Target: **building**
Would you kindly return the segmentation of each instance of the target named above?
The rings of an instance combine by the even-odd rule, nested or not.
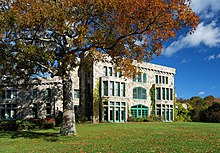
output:
[[[126,122],[129,117],[140,118],[145,118],[149,117],[153,108],[155,108],[156,115],[162,116],[164,121],[174,121],[174,81],[175,69],[173,68],[163,66],[149,63],[134,63],[138,70],[138,72],[132,76],[134,78],[126,78],[121,75],[121,73],[115,70],[113,65],[109,63],[99,62],[95,63],[89,64],[89,68],[83,69],[78,67],[74,69],[71,76],[73,81],[72,92],[74,104],[77,109],[76,113],[79,113],[88,119],[93,121],[120,122]],[[0,100],[0,119],[34,118],[35,117],[43,118],[50,117],[56,117],[62,110],[62,81],[57,77],[52,78],[42,79],[40,81],[33,81],[31,87],[27,89],[20,89],[5,87]],[[149,93],[153,90],[154,95]],[[152,103],[152,98],[156,100]]]

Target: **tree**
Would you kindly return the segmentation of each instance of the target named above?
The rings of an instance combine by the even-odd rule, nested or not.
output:
[[[13,64],[12,68],[16,70],[20,69],[24,75],[29,77],[34,74],[42,74],[47,73],[51,75],[57,75],[61,77],[63,82],[63,97],[64,119],[62,124],[61,133],[65,135],[71,135],[76,132],[72,102],[70,94],[72,85],[70,74],[71,70],[79,64],[77,58],[90,61],[103,60],[103,54],[110,56],[115,63],[123,70],[125,76],[135,69],[132,65],[133,60],[141,61],[151,59],[155,55],[160,55],[162,50],[162,42],[166,41],[170,38],[175,36],[177,31],[179,31],[182,27],[186,27],[188,31],[193,32],[198,24],[198,16],[190,9],[190,0],[123,0],[121,1],[115,0],[24,0],[6,0],[5,3],[1,3],[1,15],[0,20],[2,37],[1,44],[8,46],[2,50],[1,57],[8,57]],[[2,69],[6,67],[7,63],[1,63]],[[25,61],[24,65],[19,62]]]

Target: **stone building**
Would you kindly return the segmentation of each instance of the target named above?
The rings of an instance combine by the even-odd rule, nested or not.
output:
[[[163,66],[149,63],[138,63],[134,62],[134,65],[138,68],[138,72],[132,76],[134,78],[126,78],[122,76],[120,72],[117,72],[112,64],[101,62],[97,63],[89,63],[87,68],[82,69],[78,67],[72,71],[72,79],[73,83],[72,90],[72,95],[76,112],[90,120],[95,122],[99,121],[118,122],[127,122],[128,117],[141,118],[146,118],[150,116],[152,109],[155,109],[155,114],[161,116],[164,121],[174,121],[174,81],[175,69],[173,68]],[[56,117],[62,110],[62,81],[57,77],[54,78],[40,79],[40,81],[33,81],[29,89],[5,87],[0,98],[0,119],[37,118]],[[153,98],[150,93],[153,89]],[[152,104],[152,97],[155,101]]]

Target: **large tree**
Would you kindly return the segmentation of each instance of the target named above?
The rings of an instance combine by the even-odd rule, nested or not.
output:
[[[2,70],[8,66],[8,60],[14,66],[9,66],[13,73],[19,76],[18,72],[29,77],[38,74],[49,73],[52,75],[57,75],[61,77],[63,82],[63,104],[64,118],[61,130],[61,133],[65,135],[71,135],[76,132],[74,114],[72,107],[71,90],[72,85],[70,73],[72,69],[77,66],[77,57],[92,61],[101,59],[101,54],[108,55],[127,72],[132,68],[131,64],[133,60],[141,61],[150,59],[155,55],[160,55],[162,50],[162,42],[166,41],[171,37],[175,37],[176,33],[184,26],[188,31],[193,32],[198,24],[198,16],[190,9],[190,0],[96,0],[5,0],[5,2],[1,2],[1,14],[0,18],[1,30],[1,58],[7,58],[7,61],[1,61]]]

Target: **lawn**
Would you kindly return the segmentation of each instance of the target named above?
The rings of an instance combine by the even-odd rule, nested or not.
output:
[[[34,152],[38,153],[51,152],[69,153],[76,152],[129,152],[179,152],[220,152],[220,124],[208,123],[176,123],[178,122],[170,123],[123,123],[83,124],[77,125],[77,135],[69,137],[59,136],[59,129],[57,128],[53,130],[30,131],[12,132],[0,132],[0,152],[22,152],[27,153]]]

